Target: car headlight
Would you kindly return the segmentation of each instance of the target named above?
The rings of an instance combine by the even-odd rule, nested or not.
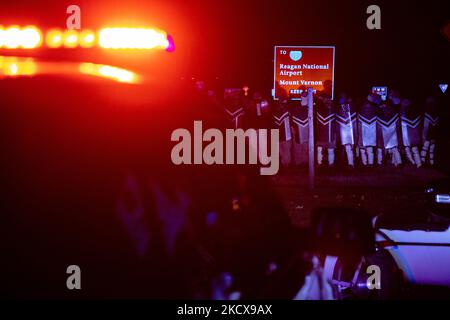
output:
[[[450,194],[436,194],[435,197],[435,202],[441,204],[450,204]]]

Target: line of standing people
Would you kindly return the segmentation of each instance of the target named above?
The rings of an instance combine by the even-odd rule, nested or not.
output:
[[[382,165],[388,163],[398,166],[408,162],[419,168],[425,164],[433,166],[435,162],[435,152],[437,136],[437,128],[439,120],[437,102],[433,96],[429,96],[423,103],[412,103],[410,99],[401,96],[393,89],[384,101],[379,94],[372,93],[361,103],[356,103],[346,93],[341,93],[334,101],[324,93],[314,94],[314,128],[316,155],[316,161],[319,166],[334,166],[336,162],[336,149],[340,146],[347,165],[352,168],[357,164],[364,166]],[[280,136],[280,159],[283,166],[297,166],[308,162],[308,149],[309,131],[307,97],[305,92],[299,101],[293,101],[286,95],[276,100],[264,99],[260,93],[256,92],[251,96],[243,95],[241,89],[226,89],[223,103],[225,114],[229,122],[229,128],[278,128]]]

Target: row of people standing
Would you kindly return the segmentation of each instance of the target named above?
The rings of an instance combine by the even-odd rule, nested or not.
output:
[[[361,103],[356,103],[345,93],[340,94],[334,101],[327,95],[320,93],[314,94],[314,137],[317,165],[334,166],[336,161],[336,148],[341,147],[349,167],[353,167],[359,162],[363,166],[381,165],[390,162],[396,167],[408,162],[420,168],[423,164],[434,165],[437,134],[437,126],[439,121],[437,103],[434,97],[430,96],[422,103],[413,104],[409,99],[401,97],[396,90],[390,92],[389,96],[384,100],[378,94],[372,93]],[[230,127],[239,128],[278,128],[280,136],[280,159],[283,166],[299,165],[307,162],[309,134],[308,109],[306,92],[303,94],[300,101],[294,101],[285,96],[273,101],[264,98],[257,92],[251,97],[241,97],[238,89],[225,93],[224,108]]]

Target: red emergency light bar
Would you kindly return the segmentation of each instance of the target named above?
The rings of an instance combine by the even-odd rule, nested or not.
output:
[[[72,30],[50,29],[44,32],[35,26],[29,26],[21,27],[17,25],[6,27],[0,26],[0,49],[31,49],[38,48],[44,45],[49,48],[75,48],[79,47],[84,48],[99,47],[105,49],[141,49],[145,50],[158,49],[162,50],[173,51],[174,47],[172,38],[165,32],[161,30],[149,28],[110,27],[101,29],[97,32],[90,30]]]

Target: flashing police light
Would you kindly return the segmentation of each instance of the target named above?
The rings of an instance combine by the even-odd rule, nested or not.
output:
[[[79,45],[83,48],[89,48],[94,46],[95,45],[96,37],[95,33],[91,30],[83,30],[79,35]]]
[[[173,51],[174,47],[173,41],[170,35],[161,30],[150,28],[138,28],[118,27],[104,28],[96,32],[88,29],[84,30],[63,30],[56,28],[50,29],[44,32],[35,26],[27,26],[23,27],[16,25],[6,27],[0,25],[0,49],[31,49],[38,48],[44,45],[48,48],[90,48],[95,46],[105,49],[142,49],[144,50],[157,49],[169,51]]]
[[[21,27],[17,25],[14,25],[7,28],[0,26],[0,48],[13,49],[18,49],[16,48],[25,49],[32,49],[38,47],[42,44],[42,33],[37,27],[33,26],[29,26]]]
[[[158,48],[166,50],[169,46],[169,42],[166,33],[152,29],[140,28],[104,28],[98,34],[98,42],[100,47],[108,49],[151,49]]]

